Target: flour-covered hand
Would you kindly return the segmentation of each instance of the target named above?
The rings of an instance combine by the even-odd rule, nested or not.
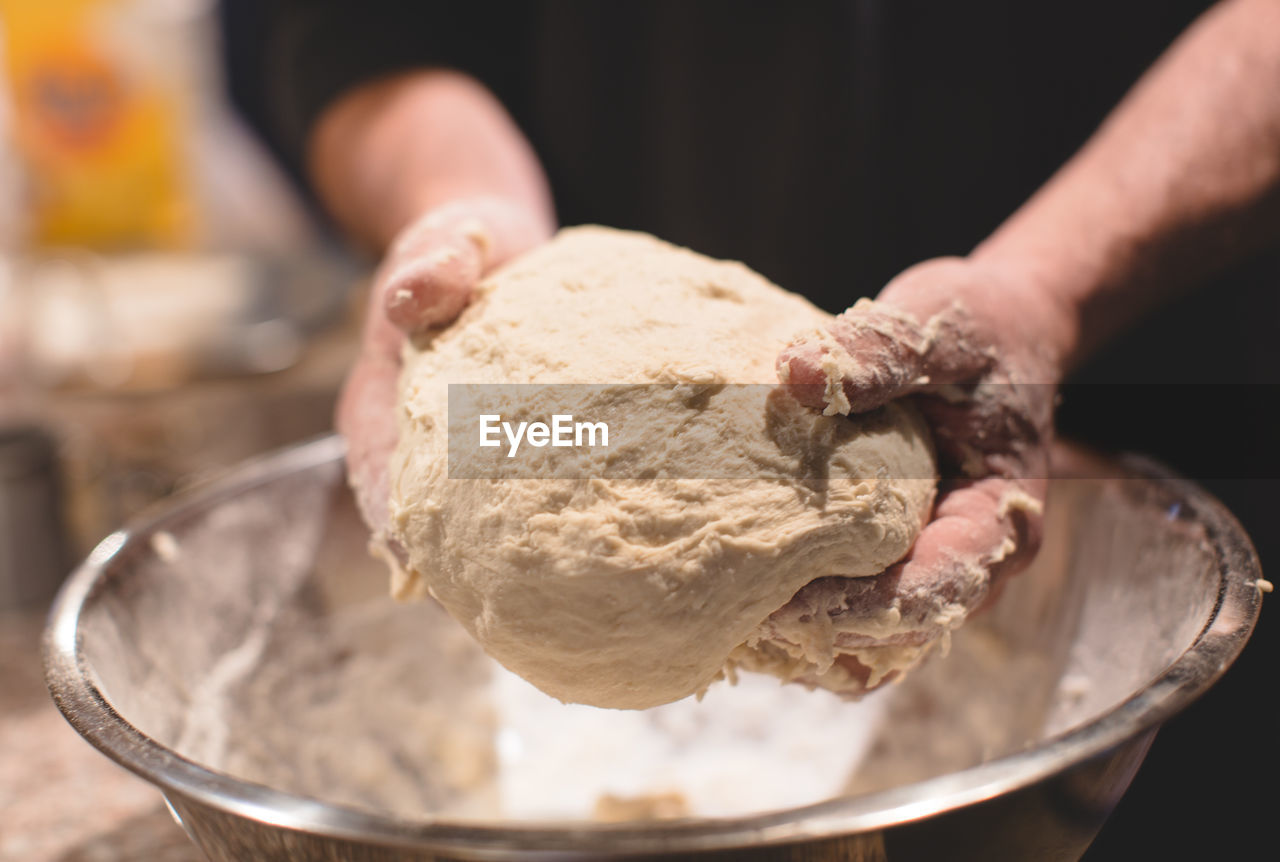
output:
[[[885,680],[871,678],[857,651],[925,647],[937,640],[997,593],[1004,579],[1028,565],[1040,542],[1057,371],[1056,359],[1043,348],[1059,317],[1039,294],[1008,282],[1000,272],[966,258],[941,258],[914,266],[890,282],[875,301],[863,300],[838,317],[826,331],[799,338],[780,353],[778,375],[801,401],[830,414],[868,411],[909,395],[929,424],[945,471],[935,511],[906,558],[881,575],[866,579],[824,578],[812,583],[771,620],[782,640],[799,639],[818,613],[833,624],[845,670],[871,688]],[[877,621],[889,616],[899,621],[891,637],[876,636]]]
[[[491,269],[548,238],[552,229],[544,215],[502,198],[477,196],[436,207],[408,225],[392,244],[376,276],[370,298],[361,351],[346,381],[337,410],[337,429],[346,438],[348,471],[364,518],[377,537],[386,531],[388,490],[387,463],[398,437],[394,409],[403,338],[450,322],[466,307],[476,282]]]

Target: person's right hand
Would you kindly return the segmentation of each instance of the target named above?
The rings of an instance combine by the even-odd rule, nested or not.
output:
[[[388,460],[399,438],[395,408],[404,337],[450,323],[467,305],[478,280],[498,265],[547,239],[555,228],[544,214],[501,197],[475,197],[461,199],[431,209],[405,227],[394,241],[374,278],[360,352],[346,381],[337,409],[336,427],[347,443],[348,474],[363,516],[377,540],[385,543],[388,523]]]

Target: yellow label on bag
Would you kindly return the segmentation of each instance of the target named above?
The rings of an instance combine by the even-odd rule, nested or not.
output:
[[[12,101],[14,145],[26,171],[29,191],[28,215],[31,240],[38,245],[79,245],[99,248],[144,247],[174,248],[189,245],[194,237],[194,209],[185,150],[187,96],[137,54],[137,39],[129,49],[113,30],[121,21],[112,17],[130,4],[127,0],[0,0],[0,22],[4,35],[4,66]]]

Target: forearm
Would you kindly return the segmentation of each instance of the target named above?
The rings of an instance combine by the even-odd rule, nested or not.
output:
[[[1161,296],[1189,284],[1280,235],[1280,9],[1279,0],[1228,0],[1208,12],[1173,45],[1117,108],[1083,149],[971,255],[1002,270],[1020,289],[1037,291],[1059,307],[1062,328],[1046,336],[1055,361],[1064,371]]]
[[[338,99],[319,119],[309,141],[309,171],[318,194],[336,220],[356,238],[383,250],[406,225],[429,209],[464,197],[495,196],[524,206],[549,229],[555,219],[547,183],[531,147],[493,95],[470,77],[444,70],[421,70],[365,84]]]

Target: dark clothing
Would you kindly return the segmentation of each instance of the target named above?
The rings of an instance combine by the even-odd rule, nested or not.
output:
[[[308,127],[340,90],[382,72],[429,64],[462,68],[489,84],[529,136],[550,176],[562,224],[592,222],[645,230],[713,256],[741,259],[771,279],[839,312],[911,263],[944,253],[965,253],[1020,204],[1087,136],[1143,70],[1206,3],[1202,1],[1044,4],[1013,0],[980,3],[697,0],[476,3],[242,1],[228,3],[233,93],[286,159],[298,164]]]
[[[548,170],[562,224],[590,222],[644,230],[713,256],[737,259],[831,311],[840,311],[916,261],[944,254],[965,254],[1023,202],[1082,143],[1138,76],[1206,5],[1205,0],[1047,3],[1009,0],[958,3],[915,0],[709,0],[468,2],[277,0],[223,0],[232,96],[296,174],[308,130],[325,105],[344,89],[377,74],[430,64],[460,68],[484,81],[513,113]],[[1239,763],[1266,776],[1274,771],[1276,747],[1256,720],[1273,672],[1275,637],[1261,630],[1238,666],[1210,696],[1166,729],[1138,780],[1088,859],[1216,857],[1255,855],[1267,813]],[[1170,304],[1076,375],[1084,380],[1280,382],[1280,267],[1274,257],[1246,263],[1213,283],[1214,310],[1207,320],[1203,292]],[[1189,472],[1217,447],[1234,447],[1242,464],[1268,462],[1262,477],[1198,475],[1239,515],[1259,546],[1264,567],[1280,558],[1274,436],[1268,418],[1229,434],[1202,415],[1185,421],[1200,399],[1179,387],[1133,399],[1129,387],[1089,387],[1096,400],[1070,395],[1058,417],[1065,432],[1101,446],[1142,450]],[[1257,401],[1271,392],[1261,387],[1241,396]]]

